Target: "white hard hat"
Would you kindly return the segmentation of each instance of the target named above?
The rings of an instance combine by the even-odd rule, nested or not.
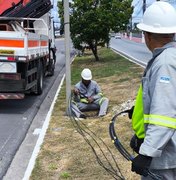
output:
[[[176,11],[173,6],[166,2],[160,1],[156,1],[158,2],[155,2],[150,6],[147,8],[145,12],[143,17],[143,21],[137,25],[138,28],[144,31],[155,33],[164,34],[169,34],[176,33]]]
[[[81,74],[81,77],[85,80],[91,80],[92,78],[92,74],[90,69],[86,68],[84,69],[83,70]]]

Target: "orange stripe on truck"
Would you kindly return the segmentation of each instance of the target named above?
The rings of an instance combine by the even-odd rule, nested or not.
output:
[[[19,47],[20,48],[24,47],[24,41],[22,40],[0,40],[0,47],[4,46],[7,47]]]
[[[48,45],[48,41],[41,41],[41,46],[47,46]]]
[[[7,40],[3,39],[5,40],[0,40],[0,47],[13,47],[20,48],[24,48],[24,40]],[[39,41],[37,40],[28,40],[28,47],[39,47]],[[41,41],[41,46],[48,46],[48,41]]]
[[[39,45],[39,41],[31,40],[29,40],[28,43],[28,47],[38,47]]]

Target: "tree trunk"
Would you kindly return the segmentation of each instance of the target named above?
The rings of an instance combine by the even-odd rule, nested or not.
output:
[[[91,49],[96,61],[100,61],[99,60],[97,49],[97,44],[95,42],[95,45],[91,44],[89,44],[90,49]]]

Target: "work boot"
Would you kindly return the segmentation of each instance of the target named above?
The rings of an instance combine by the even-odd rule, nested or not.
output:
[[[80,114],[79,118],[87,119],[85,118],[87,118],[85,114]]]

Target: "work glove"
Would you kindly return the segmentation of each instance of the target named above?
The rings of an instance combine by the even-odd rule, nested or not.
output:
[[[128,110],[128,118],[131,119],[132,119],[133,112],[134,110],[134,106],[132,106],[132,108]]]
[[[136,172],[136,173],[145,177],[149,175],[148,174],[149,169],[152,159],[152,157],[147,156],[139,154],[139,155],[135,157],[132,161],[132,164],[131,171]]]
[[[143,138],[141,139],[139,139],[136,135],[132,135],[134,136],[132,137],[130,142],[130,146],[133,150],[134,151],[139,154],[139,151],[140,147],[144,140]]]
[[[87,98],[88,102],[88,103],[92,103],[94,101],[93,97],[89,97]]]

